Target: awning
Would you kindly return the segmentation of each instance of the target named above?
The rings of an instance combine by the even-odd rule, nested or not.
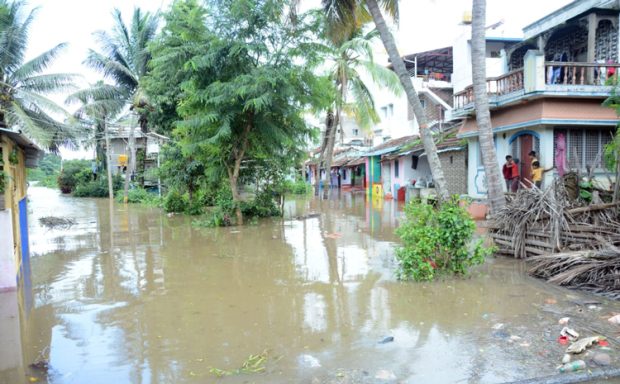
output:
[[[28,168],[34,168],[37,166],[38,162],[43,155],[44,151],[28,138],[20,132],[13,131],[8,129],[0,128],[0,135],[6,136],[17,144],[25,153],[25,166]]]

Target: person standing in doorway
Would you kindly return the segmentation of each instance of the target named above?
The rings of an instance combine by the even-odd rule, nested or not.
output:
[[[537,155],[536,151],[533,151],[533,150],[528,153],[528,157],[530,161],[530,169],[533,170],[533,163],[539,161],[537,157]]]
[[[516,192],[518,187],[519,175],[518,167],[511,155],[505,156],[506,162],[503,167],[502,171],[506,184],[506,188],[508,192]]]

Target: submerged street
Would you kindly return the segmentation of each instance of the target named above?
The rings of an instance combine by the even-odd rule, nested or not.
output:
[[[491,258],[468,277],[425,283],[398,282],[395,278],[394,248],[397,242],[392,232],[402,214],[402,207],[391,201],[369,204],[364,194],[343,193],[326,202],[310,198],[287,201],[284,219],[266,219],[246,226],[210,229],[192,227],[190,216],[169,216],[155,208],[114,203],[111,211],[107,199],[81,199],[64,196],[52,189],[31,187],[29,213],[32,286],[20,292],[20,324],[22,364],[0,372],[0,383],[40,382],[59,383],[340,383],[351,382],[448,383],[465,382],[496,383],[554,374],[566,347],[558,343],[560,317],[571,316],[571,326],[584,336],[595,335],[618,336],[606,319],[612,312],[620,312],[620,305],[601,298],[555,287],[526,276],[524,263],[505,258]],[[61,213],[77,222],[69,229],[47,230],[39,225],[38,218]],[[618,343],[615,338],[609,340],[609,352],[616,366]],[[4,356],[14,347],[3,342]],[[48,362],[48,370],[35,363]]]

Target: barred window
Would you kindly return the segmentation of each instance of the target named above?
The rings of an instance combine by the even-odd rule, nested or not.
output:
[[[603,168],[604,148],[612,139],[613,128],[590,128],[574,129],[569,128],[565,129],[554,129],[554,154],[556,151],[556,146],[558,134],[563,133],[566,139],[567,157],[567,166],[571,169],[575,169],[585,171],[588,167],[593,166],[598,169]]]

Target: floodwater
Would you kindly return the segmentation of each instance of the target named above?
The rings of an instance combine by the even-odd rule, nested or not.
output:
[[[21,290],[18,348],[1,343],[0,354],[21,354],[18,365],[0,370],[0,383],[338,383],[497,383],[555,374],[565,346],[558,345],[559,317],[571,316],[571,325],[584,336],[604,334],[611,338],[608,352],[617,366],[618,332],[605,318],[620,310],[618,303],[545,284],[526,275],[523,262],[492,258],[468,277],[425,283],[398,282],[394,277],[395,228],[402,216],[402,206],[392,202],[368,202],[363,194],[344,193],[325,202],[309,198],[288,201],[284,219],[266,219],[241,227],[211,229],[195,228],[187,216],[167,216],[158,209],[134,205],[110,204],[104,199],[80,199],[60,195],[54,190],[34,187],[29,190],[32,287]],[[68,229],[47,230],[39,225],[38,218],[51,215],[73,218],[78,224]],[[37,362],[48,363],[47,369],[32,365]],[[296,218],[315,212],[317,217]],[[389,336],[394,340],[379,343]]]

